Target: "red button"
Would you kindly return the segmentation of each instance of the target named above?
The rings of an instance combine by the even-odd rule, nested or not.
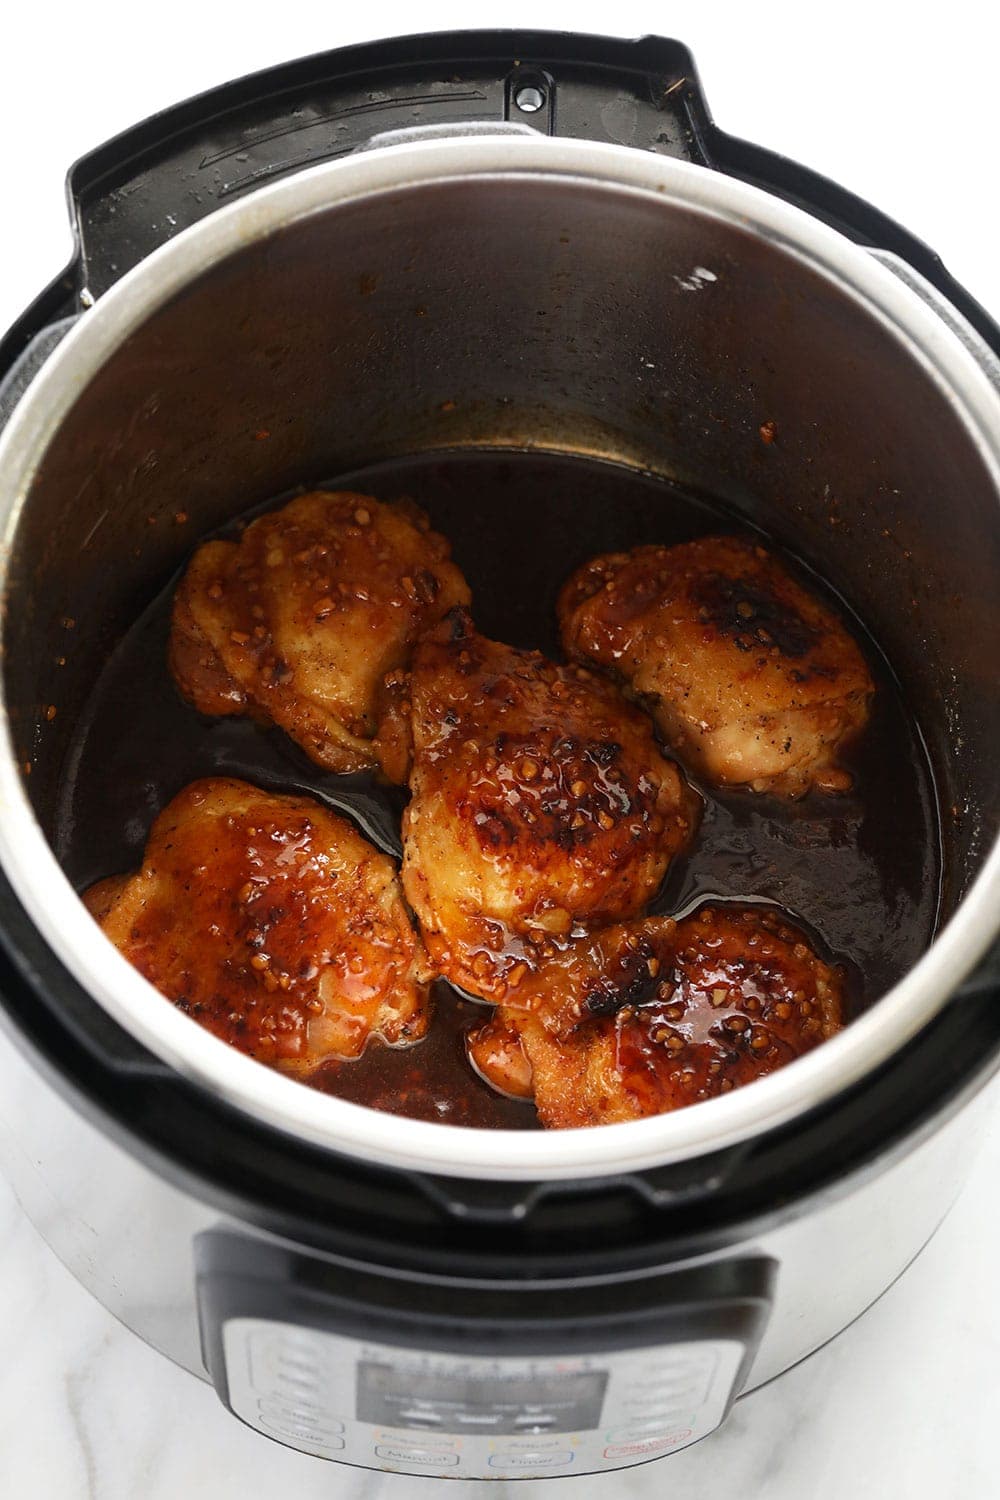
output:
[[[658,1438],[652,1438],[642,1441],[612,1444],[605,1448],[603,1456],[607,1459],[638,1456],[671,1448],[686,1440],[692,1436],[692,1429],[685,1428]]]

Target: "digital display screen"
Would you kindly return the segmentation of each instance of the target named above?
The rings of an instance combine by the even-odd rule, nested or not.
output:
[[[609,1376],[607,1371],[589,1370],[539,1374],[522,1373],[441,1371],[400,1367],[364,1359],[357,1364],[357,1420],[405,1429],[511,1435],[521,1433],[586,1431],[598,1427]]]

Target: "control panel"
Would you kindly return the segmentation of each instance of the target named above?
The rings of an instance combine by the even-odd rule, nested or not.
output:
[[[726,1413],[745,1350],[735,1339],[708,1339],[616,1352],[576,1353],[568,1357],[469,1357],[416,1351],[273,1320],[247,1317],[227,1320],[222,1333],[230,1407],[243,1421],[285,1444],[311,1454],[376,1469],[451,1478],[496,1479],[611,1471],[679,1450],[714,1430]]]
[[[359,1264],[220,1226],[195,1240],[197,1292],[205,1363],[222,1401],[242,1421],[275,1441],[320,1458],[378,1470],[457,1479],[504,1479],[610,1472],[673,1453],[709,1434],[724,1419],[744,1380],[767,1322],[777,1265],[754,1251],[671,1268],[517,1281]]]

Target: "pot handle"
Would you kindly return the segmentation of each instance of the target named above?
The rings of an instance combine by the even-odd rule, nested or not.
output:
[[[78,313],[58,320],[45,326],[35,334],[0,382],[0,433],[8,423],[18,402],[57,346],[76,324],[83,313]]]

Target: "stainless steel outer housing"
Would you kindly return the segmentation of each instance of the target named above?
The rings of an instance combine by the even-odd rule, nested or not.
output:
[[[695,166],[613,146],[517,136],[397,144],[304,172],[214,214],[154,253],[88,310],[27,391],[1,441],[3,743],[0,749],[0,861],[45,941],[104,1009],[157,1056],[250,1115],[316,1144],[387,1165],[481,1178],[584,1178],[683,1160],[757,1137],[870,1074],[947,1003],[1000,926],[996,663],[1000,655],[1000,398],[989,353],[971,330],[946,320],[889,267],[793,206]],[[873,1009],[822,1049],[753,1087],[673,1115],[594,1131],[504,1134],[399,1120],[312,1092],[232,1051],[164,1002],[102,937],[60,872],[47,841],[69,731],[111,646],[182,559],[190,539],[267,496],[377,458],[459,444],[534,446],[638,465],[723,498],[833,578],[882,643],[922,716],[945,803],[946,924],[926,957]],[[781,441],[762,445],[758,427],[776,420]]]

